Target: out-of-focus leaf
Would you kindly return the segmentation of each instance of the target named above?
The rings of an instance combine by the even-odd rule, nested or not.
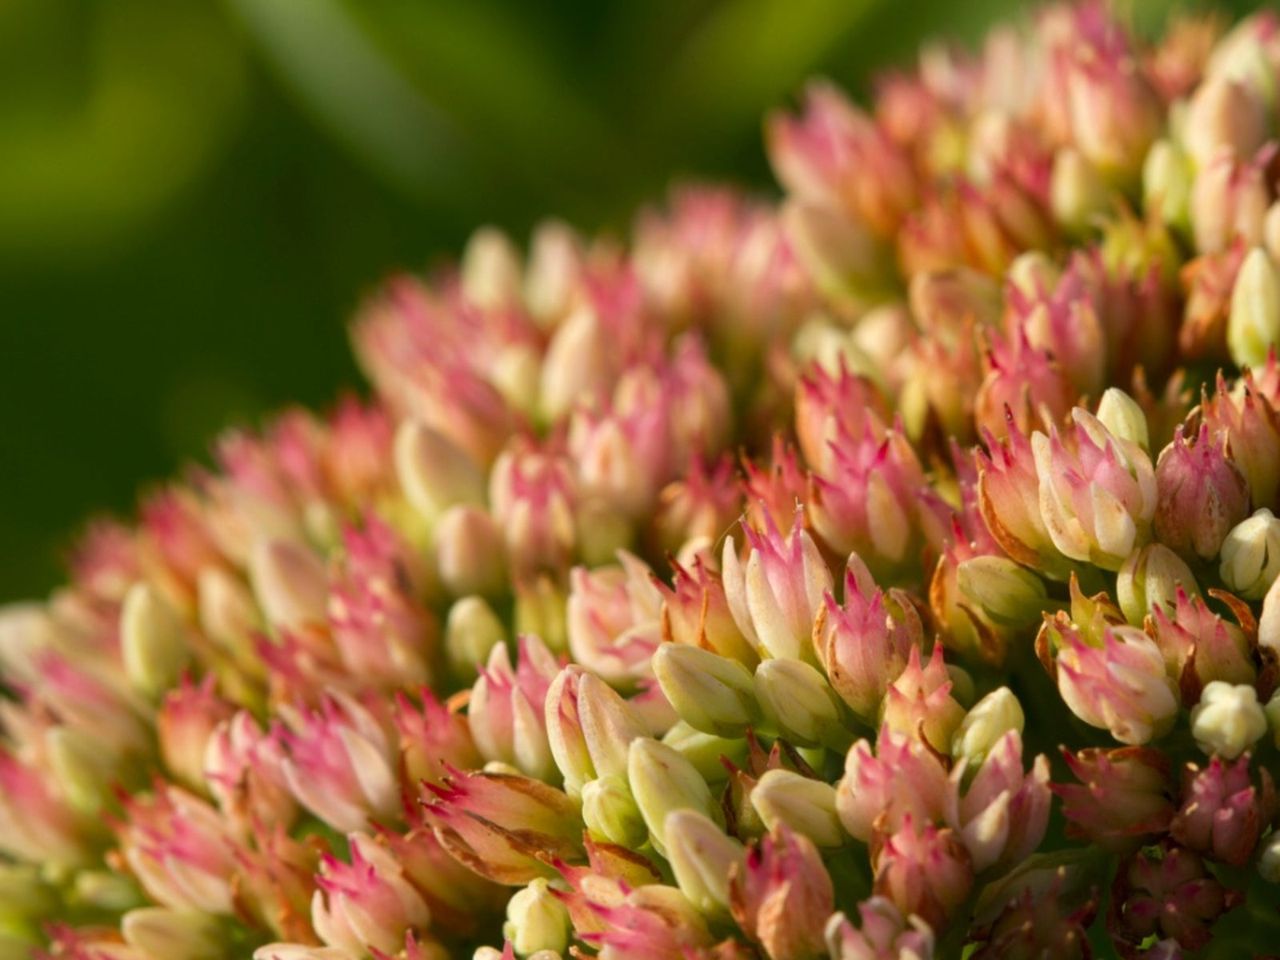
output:
[[[115,0],[86,15],[83,4],[46,0],[21,0],[26,17],[7,16],[5,70],[22,69],[26,95],[0,100],[0,253],[17,264],[53,256],[62,257],[114,243],[164,209],[174,196],[206,170],[235,128],[245,100],[244,54],[238,38],[214,9],[195,3],[152,4],[139,0]],[[83,34],[83,43],[67,49],[66,36],[73,31]]]
[[[310,114],[407,195],[451,208],[464,201],[460,193],[470,182],[467,171],[474,159],[451,119],[426,95],[413,87],[371,40],[339,0],[228,0],[284,81],[294,91]]]

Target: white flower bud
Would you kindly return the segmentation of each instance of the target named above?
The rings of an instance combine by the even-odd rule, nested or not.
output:
[[[1266,362],[1269,349],[1280,341],[1280,274],[1263,248],[1256,247],[1247,254],[1238,274],[1232,293],[1227,330],[1228,345],[1232,359],[1240,366],[1260,367]]]
[[[1267,718],[1252,686],[1230,684],[1220,681],[1212,681],[1204,689],[1199,703],[1191,712],[1191,729],[1196,742],[1206,754],[1219,756],[1226,759],[1235,759],[1267,732]]]
[[[570,934],[570,920],[566,907],[551,893],[546,878],[537,878],[512,896],[507,905],[507,920],[503,928],[503,936],[510,941],[518,956],[527,957],[541,950],[560,952],[567,948]]]
[[[836,789],[824,781],[809,778],[789,770],[779,768],[767,771],[760,779],[751,793],[752,805],[770,831],[781,823],[808,837],[819,847],[838,847],[849,839],[836,812]]]
[[[125,597],[121,613],[120,634],[121,652],[126,674],[132,687],[145,696],[156,698],[176,683],[189,658],[189,649],[182,624],[177,614],[159,592],[145,582],[139,582],[130,588]]]
[[[1097,409],[1097,419],[1117,438],[1135,443],[1144,450],[1149,450],[1149,431],[1146,415],[1139,404],[1127,392],[1115,387],[1110,387],[1104,392]]]
[[[1220,550],[1220,575],[1229,589],[1247,599],[1254,600],[1263,598],[1280,573],[1280,520],[1268,508],[1261,508],[1251,516],[1235,526],[1226,536]]]
[[[1025,717],[1018,699],[1008,687],[1000,687],[985,696],[969,710],[952,739],[951,755],[957,759],[967,759],[974,764],[978,763],[1009,730],[1024,731]]]

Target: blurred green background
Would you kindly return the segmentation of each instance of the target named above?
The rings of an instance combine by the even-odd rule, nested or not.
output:
[[[522,237],[537,219],[558,214],[583,229],[623,229],[636,204],[659,197],[674,178],[725,178],[766,191],[771,187],[760,144],[760,116],[820,71],[863,93],[873,72],[905,59],[928,36],[975,40],[992,21],[1024,7],[1014,0],[135,0],[0,0],[0,529],[0,600],[45,592],[56,582],[62,552],[86,517],[97,511],[129,512],[138,487],[201,455],[216,431],[293,400],[322,405],[357,381],[343,326],[359,295],[393,267],[417,268],[457,250],[475,224],[494,223]],[[1138,12],[1158,16],[1166,4],[1150,0]]]

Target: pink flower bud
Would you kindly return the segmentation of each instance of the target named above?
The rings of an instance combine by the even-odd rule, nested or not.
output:
[[[883,896],[874,896],[858,903],[858,926],[854,925],[843,913],[834,914],[825,928],[828,951],[833,960],[933,960],[935,940],[931,928],[919,917],[914,915],[904,918],[893,902]]]
[[[162,556],[166,568],[179,579],[187,592],[194,589],[201,570],[206,567],[219,565],[223,558],[209,529],[201,504],[191,491],[175,485],[153,494],[144,501],[140,510],[141,522],[147,536]]]
[[[509,774],[452,771],[441,784],[426,783],[425,814],[436,830],[437,839],[454,859],[479,875],[502,884],[521,885],[548,872],[555,858],[571,861],[579,856],[583,829],[576,802],[562,792],[536,780]]]
[[[857,553],[877,575],[888,575],[917,564],[920,545],[917,502],[925,479],[917,456],[900,429],[891,430],[880,439],[869,427],[860,434],[850,433],[843,422],[830,446],[829,469],[811,478],[808,506],[816,532],[839,554]]]
[[[1031,439],[1039,485],[1040,512],[1051,539],[1060,552],[1071,559],[1090,562],[1111,570],[1117,570],[1132,551],[1147,540],[1158,497],[1154,470],[1146,453],[1133,442],[1116,437],[1094,417],[1079,407],[1072,411],[1073,424],[1067,435],[1035,433]]]
[[[672,454],[667,436],[668,412],[662,405],[641,407],[631,414],[581,409],[575,412],[569,427],[568,452],[575,460],[582,496],[595,498],[627,516],[638,516],[650,509],[660,487],[672,474],[672,465],[668,462]]]
[[[99,669],[92,659],[77,657],[74,664],[69,656],[51,650],[40,654],[36,658],[38,682],[27,689],[31,700],[50,710],[64,725],[87,733],[106,751],[116,755],[143,749],[152,736],[142,718],[144,708],[128,690],[122,678],[115,676],[107,669]]]
[[[919,646],[910,646],[906,668],[888,688],[883,705],[882,727],[909,736],[921,736],[936,750],[943,752],[949,749],[953,734],[964,718],[965,710],[951,695],[953,684],[945,663],[941,644],[935,644],[927,664],[921,665]]]
[[[1241,901],[1241,892],[1223,887],[1197,855],[1166,840],[1161,846],[1138,851],[1120,868],[1111,892],[1113,903],[1108,919],[1108,929],[1118,946],[1135,952],[1151,938],[1170,938],[1186,950],[1198,950],[1212,941],[1211,927],[1219,917]]]
[[[1081,13],[1078,42],[1062,52],[1065,57],[1066,104],[1072,137],[1081,153],[1107,175],[1123,182],[1137,173],[1148,148],[1159,134],[1163,123],[1163,105],[1118,25],[1097,17],[1095,23],[1085,24],[1086,13]]]
[[[1251,503],[1262,505],[1273,503],[1280,486],[1280,419],[1272,403],[1254,387],[1251,377],[1246,373],[1240,388],[1234,395],[1228,392],[1225,380],[1220,375],[1215,390],[1201,399],[1201,416],[1209,427],[1215,443],[1225,443],[1232,461],[1247,480]]]
[[[659,494],[656,515],[653,521],[660,547],[682,563],[693,564],[693,557],[688,555],[689,550],[702,550],[717,539],[742,512],[741,490],[735,480],[735,468],[732,460],[727,456],[713,461],[700,457],[695,459],[683,478],[667,485]]]
[[[575,664],[561,670],[553,680],[545,696],[545,722],[551,753],[564,779],[566,791],[575,796],[588,781],[601,777],[625,777],[630,741],[648,734],[640,717],[626,701],[598,677]]]
[[[180,788],[157,782],[152,793],[133,795],[125,804],[125,820],[117,826],[122,860],[152,898],[164,906],[213,914],[231,914],[234,908],[233,878],[237,870],[237,846],[228,825],[215,809]]]
[[[1179,274],[1186,293],[1186,304],[1178,338],[1178,346],[1182,353],[1191,358],[1227,359],[1227,329],[1233,291],[1247,248],[1239,238],[1219,253],[1202,255],[1185,264]]]
[[[423,781],[439,782],[444,776],[447,768],[471,769],[480,767],[483,762],[472,737],[468,720],[460,711],[440,702],[429,689],[420,690],[421,707],[403,693],[397,693],[394,715],[394,720],[401,751],[402,780],[417,785]]]
[[[576,567],[570,573],[570,591],[566,613],[569,650],[575,660],[610,683],[629,684],[651,675],[650,657],[662,639],[660,621],[662,597],[647,566],[636,557],[623,553],[620,565],[591,569]]]
[[[938,828],[927,822],[921,825],[908,814],[904,816],[901,827],[884,838],[873,854],[874,890],[894,903],[903,914],[917,915],[934,929],[943,929],[952,913],[965,901],[973,883],[973,872],[968,851],[950,828]]]
[[[250,578],[254,593],[269,625],[275,629],[291,628],[298,629],[325,622],[327,602],[327,576],[323,563],[313,550],[299,542],[284,540],[263,540],[254,548],[249,564]]]
[[[1052,352],[1032,347],[1023,330],[1008,338],[992,335],[986,357],[986,374],[975,400],[975,418],[979,429],[997,437],[1003,436],[1011,422],[1024,432],[1055,423],[1071,409],[1079,393]]]
[[[528,444],[517,444],[504,451],[494,464],[490,477],[489,498],[494,518],[505,533],[508,559],[515,575],[527,574],[545,569],[560,570],[567,566],[575,547],[574,507],[577,498],[568,461],[550,451],[541,451]]]
[[[833,885],[816,847],[808,838],[781,825],[748,851],[745,862],[731,869],[730,896],[733,915],[738,924],[775,960],[813,960],[825,954],[824,929],[834,909]]]
[[[499,595],[506,589],[508,584],[502,532],[491,515],[480,507],[459,504],[442,514],[433,532],[437,571],[442,585],[454,596]]]
[[[1040,511],[1039,500],[1039,480],[1032,446],[1026,434],[1013,421],[1001,442],[990,434],[985,438],[986,450],[977,452],[978,473],[977,490],[979,509],[990,535],[1012,559],[1057,579],[1066,579],[1068,566],[1056,547]]]
[[[252,823],[290,825],[297,814],[297,805],[283,774],[284,752],[279,739],[263,732],[249,712],[241,710],[218,726],[208,738],[200,755],[203,782],[224,815],[244,834]]]
[[[206,791],[204,760],[206,746],[218,725],[232,716],[233,708],[215,693],[214,675],[209,674],[198,685],[187,678],[165,696],[157,716],[157,735],[165,767],[188,788],[202,793]]]
[[[975,872],[1016,865],[1037,850],[1047,828],[1051,799],[1048,759],[1042,755],[1036,757],[1029,772],[1023,772],[1021,735],[1013,729],[1000,739],[984,759],[966,788],[962,788],[968,765],[963,761],[952,771],[947,820],[969,852]]]
[[[538,779],[552,779],[555,773],[555,765],[548,742],[543,707],[548,689],[561,666],[540,639],[531,634],[519,637],[516,665],[513,669],[507,647],[503,644],[496,645],[472,689],[467,721],[475,744],[484,760],[505,764]]]
[[[321,861],[312,908],[312,921],[322,942],[360,955],[371,949],[393,955],[403,946],[406,933],[426,927],[432,918],[427,904],[405,877],[393,854],[366,834],[354,833],[349,836],[350,863],[326,855]]]
[[[657,585],[664,598],[661,617],[663,640],[708,649],[752,667],[758,660],[756,653],[738,628],[731,613],[723,584],[718,574],[711,571],[701,557],[695,557],[691,569],[675,564],[671,586]]]
[[[652,884],[621,892],[617,898],[601,898],[590,903],[588,909],[596,916],[600,929],[582,934],[581,939],[598,948],[600,960],[680,960],[697,955],[694,951],[711,943],[711,936],[699,912],[678,889],[658,884]]]
[[[824,594],[832,585],[830,572],[816,545],[802,526],[801,513],[797,510],[791,532],[784,537],[768,515],[764,533],[743,525],[749,552],[745,564],[740,560],[736,543],[732,537],[726,539],[722,560],[724,586],[729,607],[736,625],[762,656],[803,659],[809,651],[814,619]]]
[[[1190,210],[1196,250],[1204,255],[1225,251],[1238,237],[1250,248],[1261,243],[1266,213],[1273,197],[1267,182],[1266,168],[1274,155],[1275,147],[1264,147],[1255,156],[1238,158],[1229,151],[1221,151],[1196,173],[1190,199]]]
[[[800,449],[806,461],[818,472],[825,472],[831,465],[832,453],[831,446],[842,429],[853,435],[860,436],[870,430],[878,436],[883,436],[886,417],[883,402],[870,382],[849,372],[842,361],[836,374],[817,364],[811,365],[797,383],[795,392],[796,430]]]
[[[416,826],[407,833],[383,831],[378,834],[378,843],[385,847],[405,877],[427,904],[432,920],[433,928],[462,937],[473,936],[478,927],[494,919],[510,892],[479,876],[450,855],[430,827]]]
[[[1154,522],[1156,537],[1185,558],[1215,559],[1227,533],[1248,514],[1249,494],[1244,477],[1228,458],[1222,441],[1212,442],[1207,424],[1202,424],[1198,436],[1188,441],[1181,426],[1176,432],[1173,443],[1160,454],[1156,470],[1158,499]]]
[[[1175,592],[1175,604],[1171,612],[1166,608],[1153,608],[1147,628],[1164,657],[1170,675],[1178,681],[1183,701],[1190,707],[1199,700],[1201,690],[1208,682],[1221,681],[1233,684],[1251,684],[1256,676],[1247,639],[1241,628],[1224,620],[1211,610],[1202,598],[1188,595],[1181,588]]]
[[[288,727],[280,726],[276,733],[286,754],[282,767],[286,782],[299,803],[335,829],[353,831],[364,828],[371,819],[394,818],[400,809],[400,793],[395,772],[395,759],[389,737],[371,712],[350,696],[336,692],[323,696],[317,709],[299,713]]]
[[[1010,331],[1020,330],[1033,350],[1047,352],[1068,377],[1077,394],[1096,396],[1104,385],[1106,366],[1106,338],[1091,292],[1078,266],[1074,262],[1050,289],[1049,282],[1039,280],[1029,290],[1012,283],[1006,283],[1006,296],[1009,302],[1005,322]],[[992,430],[999,436],[1002,431]]]
[[[888,605],[882,591],[870,584],[871,590],[865,594],[851,565],[844,582],[844,605],[838,605],[832,593],[827,592],[813,627],[813,639],[818,658],[835,690],[858,715],[864,718],[875,718],[889,685],[902,674],[907,665],[909,651],[920,646],[923,640],[923,628],[914,605],[901,591],[890,590]]]
[[[1185,130],[1184,139],[1188,151],[1200,167],[1208,166],[1222,152],[1237,158],[1251,157],[1267,139],[1270,124],[1265,101],[1255,89],[1245,83],[1224,77],[1207,77],[1191,97],[1184,122]]]
[[[418,599],[415,579],[416,558],[390,527],[371,514],[361,531],[350,527],[343,534],[345,553],[335,572],[328,599],[328,612],[335,647],[345,670],[371,684],[387,688],[420,686],[428,682],[439,631],[433,617]]]
[[[908,818],[920,824],[943,818],[950,789],[942,760],[917,738],[883,730],[875,754],[865,739],[855,743],[847,754],[844,774],[837,787],[837,811],[846,830],[854,837],[865,842],[870,840],[876,832],[896,832]]]
[[[1265,767],[1260,769],[1257,786],[1252,780],[1250,768],[1251,756],[1246,753],[1233,762],[1214,755],[1204,768],[1189,763],[1183,773],[1182,804],[1171,824],[1170,833],[1180,843],[1204,855],[1238,867],[1248,862],[1261,835],[1276,813],[1276,797],[1272,779]]]
[[[48,767],[27,762],[0,745],[0,851],[20,861],[75,866],[88,863],[92,855],[88,825],[82,821],[58,787]]]
[[[1167,757],[1157,749],[1145,747],[1126,747],[1113,749],[1087,748],[1073,753],[1064,749],[1063,757],[1080,784],[1054,784],[1052,788],[1062,801],[1069,835],[1091,841],[1113,849],[1135,845],[1140,838],[1164,832],[1173,816],[1171,771]]]
[[[1052,867],[1051,862],[1036,869],[1014,871],[988,888],[982,897],[985,916],[999,910],[989,923],[983,920],[974,937],[981,944],[972,956],[978,960],[1083,960],[1090,956],[1087,931],[1096,916],[1098,901],[1096,888],[1085,888],[1077,877],[1084,872],[1064,866]]]
[[[1171,726],[1180,708],[1175,688],[1167,676],[1163,657],[1157,644],[1136,628],[1121,625],[1104,627],[1099,643],[1093,644],[1060,613],[1056,626],[1056,660],[1048,661],[1063,699],[1075,715],[1090,725],[1109,730],[1116,739],[1125,744],[1143,744],[1159,736]],[[1039,649],[1047,648],[1050,642],[1046,624],[1037,643]]]

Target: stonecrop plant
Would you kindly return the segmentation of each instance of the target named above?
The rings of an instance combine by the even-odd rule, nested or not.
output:
[[[136,524],[95,523],[73,552],[68,586],[0,613],[0,956],[106,960],[512,960],[867,960],[1250,957],[1280,952],[1280,837],[1274,776],[1280,728],[1280,278],[1280,17],[1266,11],[1232,27],[1213,17],[1173,19],[1161,40],[1141,40],[1101,4],[1051,6],[990,34],[978,52],[931,47],[914,70],[885,76],[867,109],[822,82],[765,125],[780,203],[694,186],[640,216],[628,241],[585,237],[556,222],[537,229],[524,254],[495,230],[477,231],[455,269],[390,279],[358,312],[352,338],[374,392],[320,415],[289,409],[259,431],[223,435],[209,465],[144,496]]]

